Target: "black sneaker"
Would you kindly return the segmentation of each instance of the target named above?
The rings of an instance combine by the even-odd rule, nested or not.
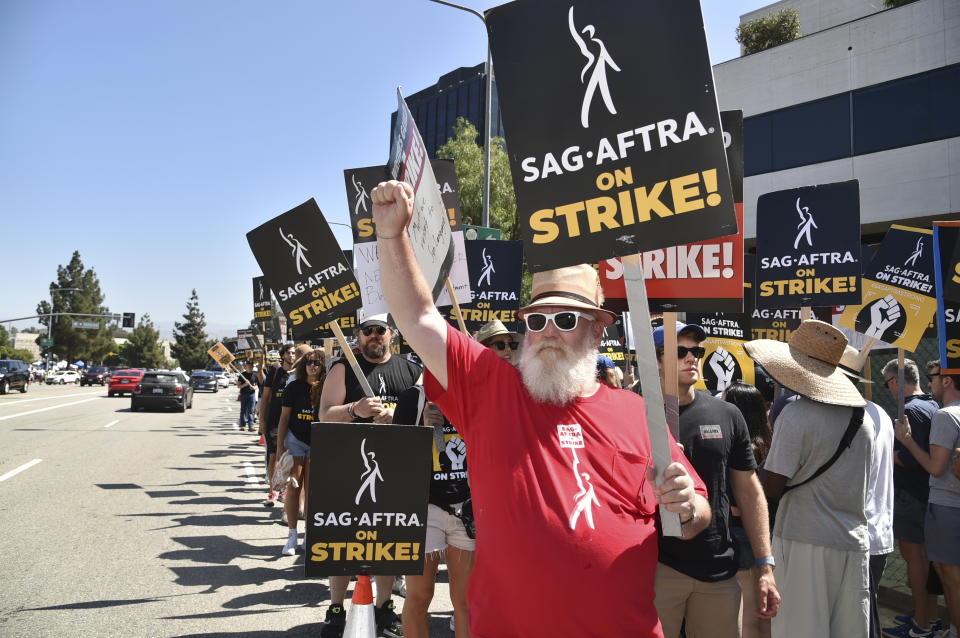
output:
[[[395,613],[393,600],[389,600],[380,607],[374,607],[375,619],[378,633],[389,638],[403,638],[403,632],[401,618]]]
[[[321,638],[342,638],[346,622],[346,614],[342,605],[332,605],[326,610],[325,623],[320,634]]]

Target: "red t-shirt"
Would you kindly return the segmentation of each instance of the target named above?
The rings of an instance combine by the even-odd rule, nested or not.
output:
[[[659,637],[663,636],[654,604],[654,577],[658,554],[656,526],[657,507],[652,484],[646,480],[647,467],[653,465],[642,397],[629,391],[612,389],[602,384],[596,394],[562,407],[536,402],[528,393],[516,368],[452,327],[448,329],[447,367],[448,391],[444,391],[428,370],[424,380],[428,395],[466,439],[477,534],[477,553],[468,593],[472,635],[476,638],[529,638],[534,636]],[[672,438],[673,459],[684,464],[695,479],[697,492],[706,496],[706,488]]]

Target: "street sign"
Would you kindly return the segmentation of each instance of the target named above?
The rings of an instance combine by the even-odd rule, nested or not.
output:
[[[74,329],[90,329],[95,330],[100,328],[100,323],[96,321],[87,321],[75,320],[71,323]]]
[[[463,225],[464,235],[465,239],[474,240],[502,240],[502,233],[501,229],[478,226]]]
[[[54,340],[51,338],[41,338],[38,343],[40,347],[46,348],[54,346]]]

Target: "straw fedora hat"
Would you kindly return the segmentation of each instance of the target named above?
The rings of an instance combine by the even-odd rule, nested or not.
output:
[[[774,380],[789,389],[812,400],[827,404],[855,407],[863,407],[867,404],[853,383],[838,366],[848,343],[842,332],[830,324],[816,320],[806,320],[792,334],[788,343],[764,339],[747,342],[744,346],[747,354],[763,367]]]
[[[525,314],[542,306],[559,306],[597,311],[598,320],[605,326],[616,320],[616,314],[602,308],[603,295],[596,269],[587,264],[578,265],[533,273],[532,284],[531,303],[517,313],[521,319]]]

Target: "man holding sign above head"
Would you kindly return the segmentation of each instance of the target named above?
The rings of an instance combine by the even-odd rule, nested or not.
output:
[[[421,372],[419,366],[402,357],[392,355],[389,347],[396,333],[388,322],[385,314],[370,316],[360,323],[357,333],[360,355],[358,363],[375,395],[367,396],[353,369],[342,359],[334,362],[327,377],[320,400],[320,422],[392,423],[394,410],[403,391],[419,383]],[[394,576],[377,576],[376,620],[378,628],[388,636],[403,636],[401,621],[394,611],[392,596]],[[326,616],[326,624],[321,634],[323,638],[340,638],[347,621],[343,603],[351,576],[330,576],[331,603]]]
[[[653,580],[657,557],[656,518],[658,501],[680,516],[684,538],[692,538],[708,525],[711,517],[705,488],[675,442],[671,442],[672,460],[656,485],[643,399],[632,393],[609,388],[596,380],[596,357],[602,331],[615,317],[601,308],[602,297],[595,269],[584,264],[534,274],[531,304],[519,311],[528,328],[517,368],[452,327],[440,315],[414,255],[407,229],[414,211],[414,193],[408,184],[393,181],[380,184],[372,193],[384,291],[394,319],[428,369],[425,385],[429,398],[437,403],[466,439],[477,528],[481,537],[468,595],[472,635],[476,638],[527,636],[663,636],[653,601]],[[525,584],[520,588],[506,587],[520,576]]]

